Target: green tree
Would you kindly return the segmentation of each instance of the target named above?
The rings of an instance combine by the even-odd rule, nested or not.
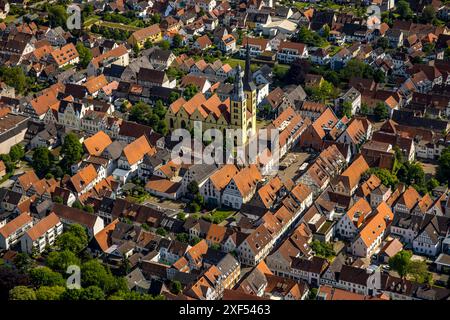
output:
[[[197,194],[199,192],[199,188],[198,183],[194,180],[192,181],[188,184],[187,189],[188,190],[190,194]]]
[[[149,48],[153,47],[153,44],[150,39],[147,39],[144,43],[144,47],[145,49],[149,49]]]
[[[82,204],[79,200],[75,200],[72,205],[72,207],[77,209],[81,210],[83,209],[83,205]]]
[[[352,116],[352,105],[349,101],[345,101],[342,106],[342,115],[345,116],[350,119]]]
[[[52,165],[53,160],[53,156],[52,155],[48,149],[44,147],[39,147],[34,150],[33,156],[33,160],[32,164],[33,168],[37,174],[37,175],[41,177],[45,176],[45,174],[49,172]]]
[[[377,41],[377,47],[380,47],[385,50],[388,48],[389,48],[389,42],[388,38],[384,37],[380,37]]]
[[[78,253],[86,247],[88,243],[88,237],[85,228],[78,224],[74,224],[70,226],[69,230],[60,235],[56,241],[56,245],[62,250],[66,250],[70,251],[74,253]]]
[[[90,286],[85,289],[83,289],[80,296],[80,300],[103,300],[105,299],[105,295],[101,288],[100,288],[97,286]]]
[[[76,46],[77,51],[79,54],[80,64],[82,68],[86,68],[92,59],[93,57],[91,50],[83,45],[83,43],[79,42]]]
[[[411,251],[403,250],[402,250],[395,255],[389,259],[389,266],[399,274],[401,278],[405,278],[409,271],[409,266],[410,268],[412,254]]]
[[[64,287],[60,286],[42,286],[36,290],[36,296],[37,300],[60,300],[60,299],[62,295],[66,290]]]
[[[53,202],[61,204],[63,203],[63,198],[60,196],[54,196],[53,198]]]
[[[163,236],[166,236],[167,234],[167,232],[164,228],[160,227],[156,230],[156,234]]]
[[[27,78],[22,68],[18,66],[14,67],[7,67],[4,66],[0,67],[0,77],[3,82],[12,87],[14,87],[17,92],[23,94],[26,90],[28,85],[27,84]]]
[[[408,185],[416,185],[420,189],[426,191],[425,173],[421,164],[417,162],[404,162],[397,172],[397,176],[400,181]]]
[[[395,187],[398,183],[398,177],[388,170],[383,168],[372,168],[367,171],[367,172],[370,176],[370,174],[374,174],[381,180],[382,184],[386,186],[390,186],[391,188],[395,188]]]
[[[433,21],[436,17],[436,11],[432,5],[427,5],[423,10],[421,17],[422,22],[427,23],[432,23]]]
[[[387,108],[385,104],[382,102],[378,102],[374,110],[374,115],[377,117],[378,121],[386,119],[389,117],[389,113]]]
[[[183,220],[186,220],[186,214],[183,212],[179,212],[177,215],[177,219],[185,221]]]
[[[31,269],[29,273],[31,281],[35,287],[48,286],[64,286],[65,282],[61,274],[57,272],[52,271],[49,267],[37,267],[32,269]]]
[[[72,251],[66,250],[62,250],[64,251],[54,251],[50,252],[47,258],[46,263],[50,268],[61,273],[65,273],[67,269],[70,265],[80,265],[80,260]]]
[[[177,240],[184,243],[189,243],[189,235],[186,233],[178,233],[176,236],[176,240]]]
[[[396,5],[396,13],[399,14],[400,18],[407,20],[412,18],[413,16],[413,12],[408,2],[404,0],[399,0]]]
[[[436,178],[442,183],[449,184],[450,170],[450,147],[446,147],[442,152],[438,160],[438,165]]]
[[[61,5],[48,5],[46,8],[46,12],[48,12],[48,19],[51,27],[53,28],[59,26],[65,29],[66,29],[66,22],[68,18],[68,14],[65,7]]]
[[[172,103],[178,99],[180,98],[180,94],[178,92],[174,91],[172,91],[169,96],[169,102]]]
[[[81,299],[81,296],[84,290],[82,289],[69,289],[65,290],[60,297],[60,300],[65,300],[76,301]]]
[[[183,95],[185,99],[186,100],[190,100],[193,96],[199,92],[199,90],[197,86],[193,84],[189,84],[184,88]]]
[[[109,294],[123,287],[123,283],[119,279],[114,277],[109,269],[105,268],[98,260],[93,259],[82,264],[81,269],[81,281],[82,287],[96,286],[102,289],[105,294]]]
[[[311,244],[311,248],[315,253],[317,256],[322,257],[328,259],[333,257],[336,255],[334,251],[333,246],[331,243],[327,243],[316,240],[314,240]]]
[[[361,105],[360,112],[359,110],[360,114],[364,115],[368,115],[369,113],[369,109],[367,104],[366,103],[362,103]]]
[[[21,144],[17,144],[13,146],[12,146],[10,150],[9,155],[11,159],[12,162],[16,162],[20,160],[24,157],[25,153],[25,151],[22,145]]]
[[[180,48],[182,45],[182,39],[181,35],[177,34],[173,37],[172,42],[172,44],[174,48]]]
[[[29,272],[29,271],[33,266],[33,261],[28,254],[24,253],[18,253],[15,257],[13,261],[13,262],[15,266],[20,272],[24,274]]]
[[[169,50],[170,49],[170,45],[169,41],[165,40],[164,40],[160,42],[159,41],[158,45],[161,49],[165,50]]]
[[[12,300],[36,300],[36,294],[33,289],[29,288],[25,286],[17,286],[10,290],[9,295],[9,299]]]
[[[83,148],[76,134],[72,133],[68,133],[64,139],[64,142],[62,146],[61,152],[63,155],[63,160],[65,163],[67,167],[68,167],[81,160],[81,158],[83,154]]]
[[[171,284],[170,289],[173,294],[177,294],[181,293],[182,289],[182,285],[179,281],[175,280],[171,282]]]

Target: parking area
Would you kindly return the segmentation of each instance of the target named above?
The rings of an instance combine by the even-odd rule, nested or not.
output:
[[[300,152],[289,152],[280,162],[280,166],[279,175],[282,180],[290,179],[294,181],[296,180],[303,170],[307,167],[308,163],[306,163],[310,156],[310,153]]]

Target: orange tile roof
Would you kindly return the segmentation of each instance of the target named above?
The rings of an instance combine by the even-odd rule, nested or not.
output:
[[[277,176],[269,181],[268,183],[263,186],[258,190],[258,194],[261,200],[266,208],[269,208],[275,199],[276,199],[277,193],[283,186],[283,183],[279,177]]]
[[[81,192],[86,186],[87,185],[94,181],[97,177],[97,172],[92,164],[89,164],[89,165],[85,167],[79,171],[73,176],[72,176],[70,180],[72,183],[77,192]]]
[[[154,24],[150,26],[136,31],[132,34],[132,37],[134,37],[136,41],[140,41],[157,34],[161,32],[161,30],[159,26],[159,24]]]
[[[233,164],[225,164],[225,165],[213,173],[209,178],[216,189],[221,190],[223,190],[228,184],[231,180],[239,171],[237,167]]]
[[[176,192],[179,188],[181,184],[177,182],[170,181],[170,180],[153,176],[148,181],[145,187],[146,189],[155,191],[163,193],[172,194]]]
[[[102,74],[100,75],[92,78],[85,82],[84,85],[89,93],[90,94],[92,94],[98,91],[104,87],[108,85],[108,81],[104,75]]]
[[[38,116],[45,114],[47,112],[49,108],[52,108],[52,106],[56,105],[60,102],[57,98],[57,94],[53,91],[46,91],[48,92],[42,94],[41,96],[37,97],[30,102],[30,103],[32,107],[35,111]]]
[[[94,65],[94,66],[98,67],[100,62],[101,62],[112,57],[116,57],[116,58],[120,57],[124,55],[128,52],[125,46],[123,45],[119,45],[119,46],[98,56],[92,60],[92,62]]]
[[[370,217],[369,221],[368,221],[359,232],[359,236],[366,245],[368,247],[375,241],[377,237],[381,235],[386,229],[387,225],[387,221],[391,221],[393,218],[393,214],[391,210],[385,202],[381,202],[376,209],[376,212],[374,216]]]
[[[233,179],[238,189],[243,197],[247,196],[262,178],[262,177],[258,169],[255,165],[251,165],[243,169],[236,175],[235,175]]]
[[[356,203],[354,203],[352,207],[347,211],[347,216],[351,219],[349,220],[353,221],[357,213],[361,215],[358,217],[358,221],[356,221],[356,225],[359,226],[364,220],[372,210],[371,206],[370,205],[364,198],[360,198]]]
[[[33,242],[42,236],[48,231],[52,228],[56,226],[60,221],[59,217],[54,213],[52,212],[46,217],[40,220],[39,222],[26,232],[26,234],[30,237]]]
[[[99,131],[94,135],[86,139],[83,144],[90,155],[96,156],[100,156],[103,152],[112,142],[111,138],[103,131]]]
[[[60,66],[70,62],[70,61],[79,57],[79,53],[77,52],[76,48],[73,43],[68,43],[61,48],[55,50],[51,52],[51,54],[56,63]]]
[[[115,229],[116,226],[119,221],[120,220],[116,219],[113,221],[103,229],[97,233],[94,237],[103,252],[106,252],[108,249],[112,244],[110,238],[110,236]]]
[[[221,243],[224,239],[226,235],[227,229],[226,227],[220,226],[216,224],[211,224],[206,235],[206,240],[208,240],[214,243]]]
[[[256,267],[256,268],[264,274],[269,275],[273,275],[273,274],[264,261],[263,259]]]
[[[369,166],[362,155],[360,154],[352,163],[341,175],[339,178],[340,182],[341,181],[351,190],[356,186],[357,186],[361,178],[362,174],[368,170]]]
[[[414,207],[418,202],[421,198],[419,194],[414,187],[410,186],[405,191],[400,197],[398,201],[398,203],[405,205],[409,210],[413,209]]]
[[[20,176],[18,178],[19,183],[25,192],[26,191],[34,184],[39,181],[39,179],[36,174],[33,170],[26,172]]]
[[[129,144],[123,149],[123,153],[127,159],[128,163],[131,165],[135,164],[137,162],[142,159],[146,154],[153,155],[156,153],[156,149],[150,145],[145,135],[144,135]]]
[[[17,217],[9,222],[4,226],[0,229],[0,233],[4,238],[8,238],[11,234],[15,232],[25,225],[33,221],[31,217],[28,213],[22,213]]]

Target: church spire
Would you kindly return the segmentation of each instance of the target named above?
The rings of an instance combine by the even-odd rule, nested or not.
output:
[[[233,97],[234,101],[242,101],[245,99],[244,88],[242,78],[242,70],[240,65],[238,63],[238,65],[235,70],[235,80],[234,84]]]
[[[247,37],[246,52],[245,69],[243,83],[244,81],[244,90],[249,91],[254,91],[256,88],[252,80],[251,68],[250,54],[250,50],[248,38]]]

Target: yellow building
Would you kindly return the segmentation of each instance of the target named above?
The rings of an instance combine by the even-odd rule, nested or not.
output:
[[[129,37],[128,42],[133,48],[136,44],[141,50],[143,48],[146,41],[150,41],[151,43],[155,43],[159,42],[163,40],[162,33],[162,32],[158,24],[154,24],[150,26],[136,31]]]
[[[241,137],[234,137],[236,146],[240,140],[244,145],[248,139],[247,131],[250,130],[252,136],[256,131],[256,86],[251,80],[249,57],[247,57],[245,72],[243,78],[241,68],[239,64],[235,71],[236,74],[234,88],[231,97],[223,101],[215,94],[208,99],[201,93],[198,93],[188,101],[181,97],[171,104],[166,115],[166,120],[170,130],[181,128],[185,128],[189,130],[193,129],[195,121],[201,121],[203,132],[211,128],[215,128],[225,133],[225,129],[242,129]]]

